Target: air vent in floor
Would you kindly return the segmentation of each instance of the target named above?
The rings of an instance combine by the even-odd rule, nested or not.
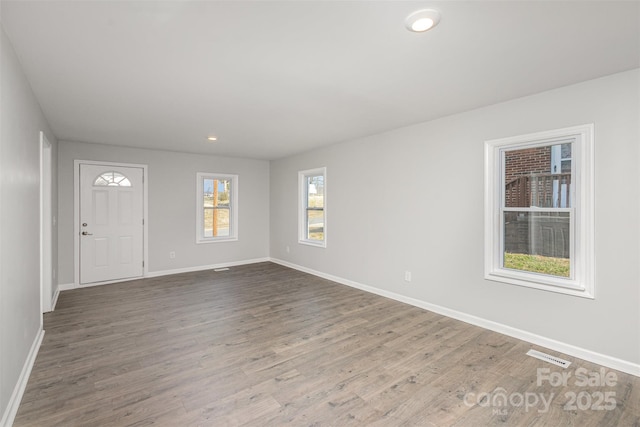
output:
[[[218,272],[227,271],[230,269],[228,268],[217,268],[213,270],[215,271],[213,272]]]
[[[557,357],[546,354],[536,350],[530,349],[526,354],[533,357],[553,364],[559,366],[563,368],[566,368],[572,363]]]

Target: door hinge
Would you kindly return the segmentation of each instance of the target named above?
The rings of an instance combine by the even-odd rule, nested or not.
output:
[[[144,261],[142,261],[142,265],[144,268]]]

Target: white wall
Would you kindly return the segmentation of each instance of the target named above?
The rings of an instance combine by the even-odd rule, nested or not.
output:
[[[148,217],[149,273],[249,260],[269,257],[269,165],[267,161],[219,157],[84,143],[60,141],[58,160],[59,210],[59,284],[70,284],[74,283],[73,240],[73,171],[74,159],[148,164]],[[234,242],[195,244],[196,172],[239,174],[239,240]],[[170,250],[176,253],[176,259],[169,259]]]
[[[640,321],[639,220],[640,70],[615,75],[321,149],[271,162],[271,257],[310,269],[485,319],[635,364],[640,364]],[[595,123],[596,166],[596,299],[592,300],[488,281],[483,279],[483,149],[485,140],[578,125]],[[328,237],[326,249],[297,244],[297,170],[327,166]],[[404,282],[404,270],[412,271],[412,283]]]
[[[0,417],[7,417],[10,411],[8,407],[13,392],[18,384],[33,344],[38,338],[41,326],[39,255],[40,251],[39,228],[40,220],[39,216],[40,154],[39,132],[43,129],[52,145],[52,158],[55,163],[57,143],[50,130],[3,28],[0,32],[0,339]],[[55,213],[56,186],[54,180],[52,190],[54,197],[53,209]],[[55,264],[56,254],[54,249],[53,256]]]

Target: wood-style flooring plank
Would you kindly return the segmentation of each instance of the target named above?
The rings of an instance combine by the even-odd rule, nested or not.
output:
[[[45,315],[45,336],[15,421],[15,426],[350,426],[640,426],[640,378],[605,368],[616,376],[616,385],[580,387],[573,380],[564,385],[537,384],[537,369],[544,368],[559,375],[563,369],[524,355],[531,347],[572,361],[569,372],[581,368],[598,373],[601,367],[462,322],[270,263],[236,266],[225,272],[201,271],[62,292],[55,311]],[[612,393],[615,405],[606,409],[585,406],[587,398],[593,405],[601,392]],[[549,406],[519,404],[518,396],[531,398],[548,398]],[[571,394],[582,395],[581,408],[571,408]],[[508,400],[502,405],[500,393]]]

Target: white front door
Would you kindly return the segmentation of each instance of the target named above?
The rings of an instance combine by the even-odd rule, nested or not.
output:
[[[143,168],[88,164],[80,164],[80,284],[85,284],[139,277],[143,275]]]

